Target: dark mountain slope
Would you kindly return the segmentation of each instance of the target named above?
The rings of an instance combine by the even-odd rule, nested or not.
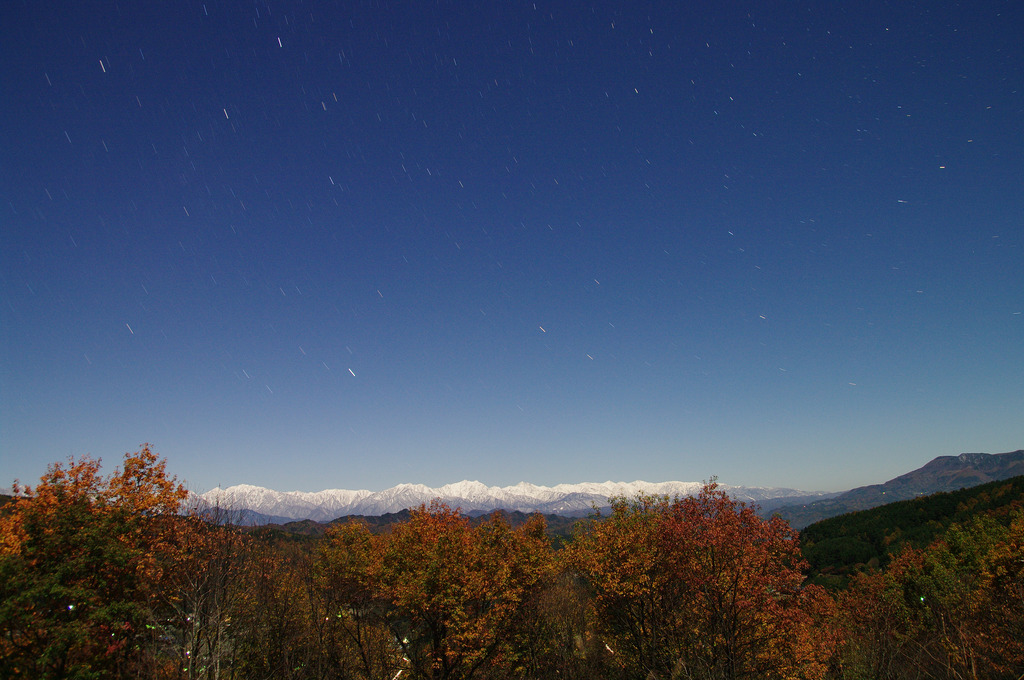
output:
[[[794,527],[799,529],[826,518],[921,496],[973,487],[984,483],[1006,479],[1024,474],[1024,449],[1012,452],[997,454],[975,453],[964,453],[957,456],[939,456],[920,468],[883,483],[856,488],[831,498],[800,505],[790,505],[777,508],[775,513],[788,521]]]

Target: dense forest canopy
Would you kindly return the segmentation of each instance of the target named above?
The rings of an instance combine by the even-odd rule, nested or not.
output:
[[[513,521],[501,512],[474,520],[440,502],[415,508],[389,527],[372,529],[367,522],[338,522],[322,535],[303,536],[275,530],[242,530],[207,512],[188,511],[184,487],[166,474],[164,462],[146,445],[107,477],[89,457],[52,465],[34,488],[15,485],[15,498],[0,509],[0,676],[14,678],[347,678],[357,679],[700,678],[1019,678],[1024,671],[1024,519],[1020,478],[961,495],[945,495],[824,522],[798,534],[779,518],[764,519],[709,481],[695,498],[616,497],[608,514],[581,521],[570,537],[553,540],[541,515]],[[832,559],[853,563],[828,590],[809,580],[811,565],[820,576]]]
[[[852,573],[867,566],[885,566],[906,547],[925,549],[946,533],[952,525],[967,524],[980,516],[986,516],[1007,527],[1024,506],[1024,475],[951,492],[943,492],[910,500],[898,501],[872,509],[849,513],[817,522],[800,530],[803,553],[819,582],[843,585]]]

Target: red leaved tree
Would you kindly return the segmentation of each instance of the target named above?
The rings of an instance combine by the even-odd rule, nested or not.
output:
[[[591,581],[598,614],[617,662],[627,676],[661,678],[746,678],[825,677],[832,656],[834,639],[824,626],[832,601],[820,588],[803,585],[805,564],[801,557],[796,534],[781,519],[763,520],[751,508],[733,501],[713,483],[706,484],[695,498],[646,497],[613,499],[611,517],[592,523],[570,548],[571,563]]]

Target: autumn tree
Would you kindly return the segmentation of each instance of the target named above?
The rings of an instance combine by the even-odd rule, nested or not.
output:
[[[154,584],[160,581],[160,553],[164,549],[163,520],[176,512],[187,491],[165,472],[165,464],[146,445],[138,453],[125,455],[123,467],[105,479],[100,473],[100,462],[87,457],[50,466],[35,488],[15,486],[17,500],[6,506],[0,519],[0,676],[35,678],[116,678],[136,675],[153,639]]]
[[[896,680],[916,678],[1019,678],[1024,670],[1024,645],[1020,642],[1024,630],[1024,552],[1022,545],[1024,522],[1019,515],[1008,528],[986,516],[980,516],[965,525],[955,524],[925,550],[906,546],[884,570],[857,574],[840,599],[840,616],[844,629],[843,664],[845,677]]]
[[[167,675],[184,678],[214,678],[227,677],[226,671],[232,667],[235,653],[234,632],[231,627],[232,617],[237,617],[248,588],[247,571],[251,540],[230,523],[230,514],[219,508],[195,508],[187,514],[167,520],[165,536],[166,548],[162,553],[162,577],[159,584],[157,624],[162,642],[157,651]],[[152,675],[161,675],[156,667]]]
[[[979,648],[987,662],[991,677],[1019,678],[1024,676],[1024,512],[1018,511],[1014,516],[1003,539],[992,547],[981,559],[980,580],[981,596],[975,604],[976,610],[981,614],[985,633],[979,641]]]
[[[634,499],[614,498],[610,517],[592,521],[569,549],[572,565],[592,583],[595,604],[609,647],[625,677],[672,678],[752,678],[825,677],[831,657],[832,636],[822,627],[832,602],[820,588],[803,586],[805,565],[800,554],[796,534],[780,519],[763,520],[749,507],[733,501],[712,482],[705,485],[696,497],[678,499],[641,495]]]
[[[485,675],[488,668],[517,663],[516,652],[508,645],[525,602],[551,572],[551,558],[542,518],[538,517],[515,530],[500,513],[473,528],[466,516],[437,501],[413,511],[408,521],[395,525],[389,534],[371,536],[361,530],[347,530],[334,534],[335,547],[360,553],[348,563],[345,584],[350,600],[344,611],[354,627],[361,616],[380,616],[401,650],[412,677],[453,680]]]
[[[324,665],[337,677],[359,678],[363,680],[390,680],[405,666],[400,649],[386,622],[391,603],[379,592],[372,575],[379,569],[371,566],[378,557],[376,540],[364,522],[347,522],[333,528],[321,548],[315,565],[313,599],[317,614],[314,628]]]
[[[569,548],[570,564],[590,582],[597,612],[611,652],[617,656],[616,661],[626,670],[641,675],[673,668],[672,650],[678,646],[671,638],[674,634],[672,626],[683,603],[674,585],[667,561],[659,546],[660,524],[669,508],[667,499],[642,495],[631,500],[621,497],[612,499],[611,515],[598,521],[592,519],[588,528],[577,536]]]
[[[606,677],[611,655],[597,632],[597,621],[589,589],[579,576],[565,569],[556,555],[558,574],[541,588],[532,593],[521,608],[521,615],[515,623],[510,647],[515,650],[515,662],[490,671],[487,676],[495,680],[526,678],[564,678],[568,680],[589,680]]]
[[[283,680],[317,677],[309,671],[315,655],[309,630],[310,609],[305,579],[309,566],[309,556],[300,546],[261,541],[254,544],[246,574],[247,587],[244,598],[232,623],[234,639],[238,649],[235,661],[235,672],[241,678],[279,678]]]

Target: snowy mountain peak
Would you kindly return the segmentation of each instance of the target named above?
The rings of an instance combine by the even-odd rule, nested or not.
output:
[[[437,491],[440,497],[447,497],[470,498],[488,494],[493,490],[478,481],[463,480],[459,482],[445,485],[437,489]]]
[[[263,487],[246,484],[239,484],[224,488],[218,487],[216,490],[227,495],[231,495],[241,493],[257,492],[268,491]]]
[[[293,520],[308,519],[323,522],[347,515],[380,515],[397,512],[438,499],[465,512],[487,512],[498,509],[513,511],[565,514],[586,513],[595,506],[606,506],[611,496],[634,496],[639,493],[674,496],[695,495],[703,484],[699,482],[670,482],[650,483],[645,481],[562,484],[551,487],[535,485],[524,481],[508,487],[490,487],[478,481],[463,480],[434,489],[421,484],[404,483],[382,491],[332,489],[315,492],[282,492],[246,484],[214,489],[198,496],[200,503],[238,512],[246,510],[268,516]],[[776,498],[811,495],[803,491],[754,487],[720,486],[736,500],[755,502]]]

